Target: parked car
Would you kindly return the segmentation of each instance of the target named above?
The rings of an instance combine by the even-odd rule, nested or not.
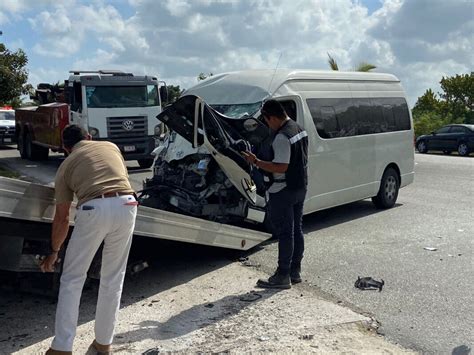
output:
[[[416,145],[417,150],[421,153],[426,153],[429,151],[441,151],[446,154],[450,154],[454,151],[457,151],[462,156],[466,156],[474,151],[474,125],[466,124],[453,124],[442,127],[435,132],[433,132],[429,135],[423,135],[417,138]]]
[[[15,142],[15,114],[14,110],[9,107],[7,108],[0,108],[0,144],[10,144]]]

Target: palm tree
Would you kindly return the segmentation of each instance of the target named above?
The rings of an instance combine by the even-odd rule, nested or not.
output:
[[[376,66],[370,63],[365,62],[361,62],[360,64],[353,69],[353,71],[364,72],[368,72],[371,70],[376,68]],[[331,69],[334,70],[338,71],[339,70],[338,65],[335,59],[328,53],[327,53],[329,58],[328,63]]]

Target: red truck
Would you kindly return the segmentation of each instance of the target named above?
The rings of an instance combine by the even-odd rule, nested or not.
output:
[[[69,123],[69,105],[65,103],[52,103],[43,105],[18,109],[15,112],[16,129],[18,148],[20,152],[21,158],[32,160],[44,160],[48,158],[49,149],[56,152],[62,150],[62,141],[61,132]]]

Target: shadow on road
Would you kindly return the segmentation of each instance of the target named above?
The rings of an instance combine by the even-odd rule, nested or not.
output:
[[[308,233],[358,219],[366,217],[370,215],[384,212],[386,210],[377,209],[371,201],[363,200],[321,211],[310,214],[304,217],[303,224],[304,232]],[[402,204],[396,203],[393,208],[396,208],[402,206]]]
[[[127,344],[130,340],[133,342],[141,341],[146,339],[159,340],[164,340],[179,337],[210,325],[237,314],[249,306],[268,299],[282,290],[265,290],[257,292],[260,297],[250,302],[245,300],[249,295],[248,293],[237,295],[233,295],[227,296],[211,303],[204,303],[197,305],[185,310],[162,323],[157,321],[149,320],[142,322],[138,324],[141,329],[131,331],[117,334],[118,344],[121,343],[120,339],[127,339]]]
[[[146,238],[136,238],[132,247],[131,258],[139,257],[147,260],[151,267],[135,275],[126,277],[121,304],[121,309],[152,296],[158,296],[162,292],[187,282],[202,275],[219,269],[235,261],[238,257],[239,252],[203,246]],[[10,353],[39,342],[53,335],[56,301],[46,297],[12,291],[0,290],[0,353]],[[94,319],[99,280],[88,280],[83,292],[78,326]],[[167,323],[166,328],[170,327],[179,332],[179,315],[178,318]],[[202,307],[196,306],[185,312],[182,316],[188,316]],[[38,277],[47,276],[38,273]],[[230,311],[229,315],[238,311]],[[187,328],[180,331],[186,333]]]

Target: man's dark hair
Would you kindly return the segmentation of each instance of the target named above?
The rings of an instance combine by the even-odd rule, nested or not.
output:
[[[75,144],[83,140],[87,139],[88,134],[89,133],[79,126],[75,125],[68,125],[63,131],[62,138],[63,136],[63,143],[64,147],[69,149],[73,148]]]
[[[261,110],[261,113],[265,116],[274,116],[282,120],[284,120],[287,116],[287,115],[282,105],[276,100],[271,99],[265,102]]]

